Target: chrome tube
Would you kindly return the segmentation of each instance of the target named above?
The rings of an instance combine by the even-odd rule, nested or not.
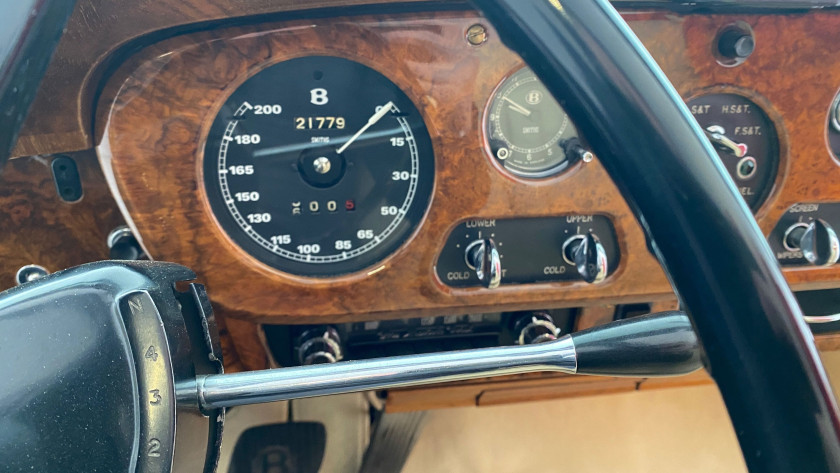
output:
[[[567,335],[555,341],[534,345],[501,347],[386,358],[228,374],[198,376],[195,380],[176,386],[177,401],[199,406],[204,410],[250,404],[435,383],[502,375],[549,371],[574,374],[577,370],[575,345],[571,337]]]
[[[840,321],[840,312],[835,314],[826,315],[820,316],[802,316],[806,323],[813,324],[831,323]]]

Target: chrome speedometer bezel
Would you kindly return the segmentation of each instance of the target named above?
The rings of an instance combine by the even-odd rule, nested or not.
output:
[[[411,157],[411,172],[409,182],[409,189],[397,215],[384,230],[372,238],[369,243],[348,252],[344,251],[336,255],[322,256],[305,255],[285,250],[279,246],[271,243],[254,230],[252,226],[245,221],[231,196],[227,182],[226,165],[226,151],[230,140],[225,139],[234,131],[237,121],[231,121],[233,127],[227,127],[216,159],[219,184],[224,201],[231,215],[242,230],[254,241],[267,250],[280,256],[295,261],[311,264],[335,263],[349,260],[374,249],[391,234],[403,220],[414,200],[417,189],[419,166],[419,157],[413,134],[404,117],[395,117],[400,124],[406,135],[406,139]],[[400,112],[399,108],[394,105],[396,112]]]
[[[278,271],[298,277],[331,278],[347,276],[368,270],[382,263],[413,237],[428,212],[435,184],[435,164],[434,148],[423,115],[412,100],[401,87],[376,68],[355,58],[327,55],[303,55],[262,65],[245,77],[233,82],[217,106],[205,133],[202,158],[199,164],[207,206],[225,237],[248,256]],[[234,95],[249,79],[276,65],[296,59],[313,57],[328,58],[351,62],[368,69],[381,76],[402,95],[403,104],[394,104],[392,110],[395,128],[400,130],[399,136],[405,138],[406,156],[410,157],[409,177],[404,195],[400,192],[400,202],[396,215],[388,216],[391,220],[363,244],[344,251],[336,250],[319,255],[294,252],[273,243],[254,229],[245,219],[241,210],[233,199],[226,173],[221,172],[227,165],[227,140],[222,139],[214,153],[208,144],[212,130],[222,111]],[[213,201],[213,190],[207,186],[208,177],[215,178],[225,211],[220,213],[218,203]],[[225,137],[230,137],[236,129],[237,120],[232,117],[225,121]],[[247,244],[232,231],[232,223],[248,240]],[[208,172],[207,160],[213,162],[214,171]],[[417,116],[404,117],[403,111],[409,109],[409,113]],[[422,124],[422,132],[417,136],[418,123]]]

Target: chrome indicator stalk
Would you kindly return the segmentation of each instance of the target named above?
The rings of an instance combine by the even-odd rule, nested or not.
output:
[[[199,376],[176,386],[177,401],[199,406],[202,410],[292,399],[456,381],[492,376],[540,372],[559,372],[571,374],[642,377],[674,376],[690,373],[701,367],[700,346],[687,316],[680,312],[666,312],[612,323],[561,337],[545,343],[395,357],[229,374]]]

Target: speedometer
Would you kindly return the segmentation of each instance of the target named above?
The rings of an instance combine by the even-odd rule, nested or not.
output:
[[[434,180],[434,158],[431,140],[420,113],[404,92],[382,74],[350,59],[326,56],[308,56],[285,61],[268,67],[243,82],[227,99],[213,122],[204,149],[204,182],[211,209],[225,232],[237,244],[259,260],[282,271],[303,276],[328,276],[355,272],[375,264],[394,252],[418,225],[428,206]]]

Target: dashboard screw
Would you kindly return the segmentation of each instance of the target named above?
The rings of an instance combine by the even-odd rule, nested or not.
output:
[[[48,270],[39,265],[34,264],[30,264],[22,267],[18,270],[15,276],[16,285],[20,285],[25,283],[30,282],[50,274]]]
[[[466,38],[469,43],[474,46],[479,46],[487,41],[488,35],[486,29],[483,25],[479,24],[475,24],[468,28],[466,34]]]

